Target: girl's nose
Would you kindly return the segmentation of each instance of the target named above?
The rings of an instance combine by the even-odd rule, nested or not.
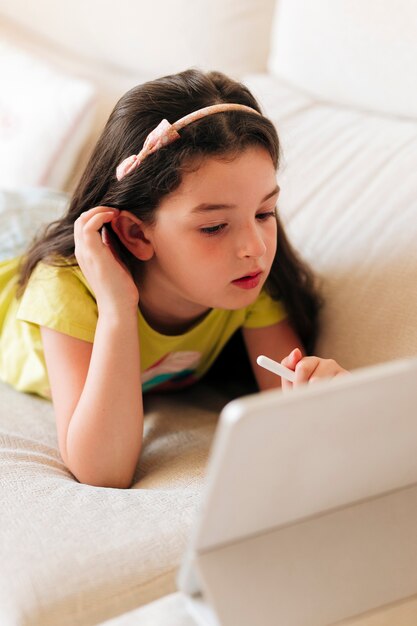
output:
[[[256,224],[252,224],[242,229],[237,241],[238,258],[251,257],[260,258],[266,253],[266,246],[259,230]]]

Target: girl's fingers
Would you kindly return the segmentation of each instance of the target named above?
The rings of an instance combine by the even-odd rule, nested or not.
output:
[[[121,212],[117,209],[106,206],[98,206],[84,212],[78,217],[76,221],[82,224],[86,224],[91,218],[97,214],[102,213],[112,212],[116,215]]]
[[[326,359],[315,357],[305,357],[296,365],[295,372],[295,380],[294,384],[302,384],[308,382],[316,382],[323,379],[332,378],[340,374],[347,373],[337,362],[332,359]]]
[[[318,367],[310,379],[310,382],[315,382],[321,379],[326,378],[332,378],[341,374],[349,373],[341,367],[337,362],[332,359],[321,359]]]
[[[295,348],[292,352],[281,361],[281,364],[289,368],[290,369],[294,370],[297,364],[302,358],[302,354],[300,349],[299,348]]]
[[[294,371],[298,362],[303,358],[300,348],[296,348],[287,356],[281,360],[281,364],[290,369]],[[281,384],[283,389],[288,389],[292,387],[293,383],[289,381],[284,378],[282,378]]]
[[[320,363],[320,359],[317,357],[303,357],[297,364],[295,368],[295,378],[294,385],[304,384],[309,381],[317,369]]]
[[[137,287],[128,269],[119,258],[112,245],[112,239],[110,229],[108,233],[103,235],[101,231],[106,231],[106,225],[116,220],[120,214],[118,210],[102,206],[83,213],[76,221],[74,227],[74,252],[79,266],[95,295],[99,307],[103,310],[110,306],[112,310],[115,302],[132,304],[132,302],[137,306],[139,296]]]
[[[109,247],[111,246],[111,242],[109,234],[107,229],[106,226],[103,226],[101,230],[101,237],[103,244]]]
[[[104,211],[97,214],[93,214],[87,222],[77,221],[75,222],[74,231],[75,242],[79,244],[84,240],[90,239],[92,235],[96,235],[103,225],[110,222],[114,219],[115,215],[113,211]]]
[[[97,215],[92,216],[89,220],[83,227],[83,232],[87,234],[94,233],[98,232],[104,224],[112,221],[114,217],[114,213],[110,212],[104,212]]]
[[[323,379],[330,378],[348,373],[334,359],[325,359],[313,356],[303,357],[300,350],[296,348],[286,357],[281,362],[281,364],[295,371],[295,381],[292,383],[282,378],[282,386],[284,390],[292,387],[311,382],[316,382]]]

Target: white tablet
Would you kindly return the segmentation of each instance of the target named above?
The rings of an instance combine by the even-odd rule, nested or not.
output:
[[[407,359],[364,369],[343,377],[316,383],[284,393],[279,390],[261,393],[233,401],[223,408],[210,457],[201,509],[179,577],[179,587],[189,598],[202,623],[241,626],[323,626],[417,593],[417,359]]]

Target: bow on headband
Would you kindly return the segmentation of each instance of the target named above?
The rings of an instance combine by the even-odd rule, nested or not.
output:
[[[160,123],[147,137],[141,150],[138,154],[129,156],[120,163],[116,170],[116,176],[119,182],[128,174],[138,167],[141,162],[150,154],[180,138],[178,131],[187,125],[202,118],[213,114],[231,110],[242,110],[260,115],[258,111],[248,106],[239,104],[229,103],[225,103],[206,107],[187,115],[171,125],[165,118]]]

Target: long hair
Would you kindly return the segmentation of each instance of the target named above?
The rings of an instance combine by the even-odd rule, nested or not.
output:
[[[165,118],[171,123],[200,108],[219,103],[239,103],[249,106],[261,113],[259,105],[247,87],[218,72],[205,73],[193,69],[145,83],[130,90],[117,103],[97,143],[64,216],[49,225],[30,247],[22,263],[19,284],[19,293],[23,291],[36,264],[41,261],[54,265],[65,263],[76,265],[74,253],[74,222],[84,211],[99,205],[103,205],[129,211],[146,223],[152,223],[156,220],[157,208],[163,198],[178,188],[185,173],[206,157],[233,157],[249,147],[261,146],[268,151],[276,170],[279,166],[280,146],[275,126],[265,116],[241,111],[229,111],[209,116],[187,126],[181,132],[181,139],[170,144],[147,156],[136,170],[118,181],[115,174],[116,168],[124,158],[139,152],[148,134]],[[277,252],[266,285],[267,290],[273,298],[283,300],[290,320],[307,350],[311,350],[316,337],[319,303],[311,273],[292,248],[278,219],[278,241]],[[128,266],[132,267],[133,258],[125,248],[120,246],[121,257]]]

